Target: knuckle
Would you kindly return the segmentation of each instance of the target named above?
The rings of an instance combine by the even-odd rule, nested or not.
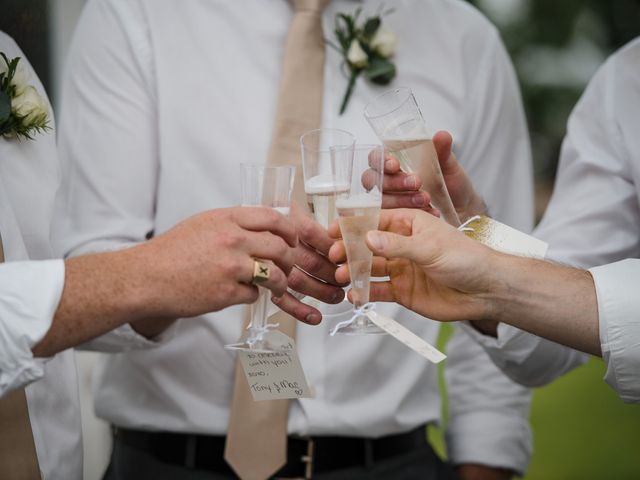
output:
[[[306,250],[300,255],[299,260],[300,265],[305,271],[312,272],[317,272],[323,266],[323,262],[320,256],[310,251]]]
[[[274,253],[278,258],[285,259],[290,255],[290,248],[286,242],[281,238],[277,237],[274,247]]]
[[[264,212],[261,212],[261,216],[270,224],[275,224],[281,221],[282,217],[283,216],[279,213],[278,213],[276,209],[272,208],[263,208]]]
[[[304,240],[308,240],[314,237],[315,230],[315,226],[313,222],[308,218],[304,217],[302,221],[298,223],[297,228],[299,237]]]
[[[239,258],[233,257],[228,257],[223,260],[222,266],[222,270],[224,275],[228,278],[230,277],[235,278],[242,267],[241,263]]]
[[[245,236],[239,231],[234,229],[234,230],[226,232],[224,236],[224,244],[227,248],[232,249],[237,248],[241,246],[245,243]]]
[[[301,272],[297,269],[293,269],[288,278],[288,283],[289,287],[293,289],[298,291],[304,287],[306,283],[306,275]]]

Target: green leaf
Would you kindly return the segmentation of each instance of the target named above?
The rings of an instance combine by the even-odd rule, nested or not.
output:
[[[372,17],[367,20],[364,26],[363,32],[366,38],[372,38],[380,26],[381,22],[380,17]]]
[[[388,60],[380,57],[374,56],[376,57],[371,58],[368,66],[364,72],[367,78],[372,82],[379,85],[388,85],[396,75],[396,68],[394,64]]]
[[[8,120],[11,114],[11,100],[9,96],[4,92],[0,91],[0,123],[4,123],[7,119]]]

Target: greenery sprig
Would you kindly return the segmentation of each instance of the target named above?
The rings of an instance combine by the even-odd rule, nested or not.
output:
[[[394,33],[382,27],[382,17],[393,12],[393,8],[366,19],[359,25],[359,18],[362,12],[362,8],[357,8],[353,14],[340,13],[336,15],[335,24],[335,34],[338,42],[338,46],[327,40],[327,43],[341,53],[344,59],[343,65],[348,69],[348,84],[341,105],[340,112],[341,116],[345,111],[355,86],[357,78],[362,74],[371,82],[378,85],[388,85],[396,75],[396,67],[390,59],[394,53],[397,42],[397,38]]]
[[[13,138],[33,140],[34,133],[43,133],[50,130],[49,121],[49,108],[47,103],[32,85],[28,85],[28,72],[20,64],[20,57],[9,59],[4,52],[0,52],[0,136],[7,138]]]

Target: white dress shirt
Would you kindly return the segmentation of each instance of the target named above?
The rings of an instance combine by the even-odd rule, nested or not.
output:
[[[34,359],[30,349],[48,332],[61,296],[64,282],[64,263],[60,260],[43,260],[51,257],[49,230],[54,195],[58,184],[58,172],[54,132],[36,135],[34,140],[10,140],[0,137],[0,226],[6,263],[0,266],[0,395],[25,385],[30,419],[39,463],[43,479],[75,480],[82,477],[82,451],[80,417],[76,375],[73,353],[69,350],[49,359]],[[23,54],[12,39],[0,31],[0,50],[10,58],[19,56],[32,73],[31,82],[44,97],[45,92]],[[25,261],[36,258],[41,261]]]
[[[265,160],[274,120],[284,43],[292,13],[290,2],[283,0],[243,2],[176,2],[169,0],[96,0],[87,4],[72,45],[62,101],[60,143],[65,182],[58,200],[54,236],[55,250],[68,256],[143,241],[151,232],[162,233],[185,217],[205,209],[239,205],[239,162]],[[526,126],[513,69],[495,28],[465,2],[449,0],[407,0],[394,3],[395,12],[382,21],[399,36],[396,85],[411,85],[430,127],[451,130],[456,140],[456,150],[485,198],[494,216],[525,231],[532,227],[532,176]],[[439,422],[441,405],[436,368],[389,336],[327,336],[330,325],[349,316],[346,305],[326,308],[322,326],[297,325],[297,344],[303,366],[317,398],[291,402],[288,429],[293,434],[366,436],[373,437],[405,431],[424,423]],[[179,321],[175,338],[154,351],[117,354],[106,359],[98,375],[95,392],[97,414],[115,424],[140,429],[224,435],[227,428],[236,356],[222,347],[240,337],[244,307],[238,306],[194,320]],[[472,340],[462,333],[449,344],[447,372],[450,413],[448,439],[450,457],[457,463],[476,462],[524,471],[530,454],[529,392],[506,378]],[[362,144],[377,140],[361,114],[366,103],[384,90],[359,79],[345,115],[337,115],[346,84],[339,54],[327,48],[322,126],[350,130]],[[440,326],[393,305],[379,307],[427,340],[435,343]],[[331,39],[336,12],[353,12],[359,3],[342,0],[332,2],[323,16],[325,35]],[[377,12],[379,1],[366,2],[366,12]]]
[[[584,268],[605,264],[640,255],[640,136],[637,129],[640,124],[640,39],[636,39],[611,56],[592,79],[569,119],[567,135],[563,144],[554,192],[543,219],[534,234],[549,243],[549,259]],[[596,285],[603,359],[608,365],[605,381],[615,389],[626,402],[640,402],[640,300],[637,293],[640,264],[634,260],[590,269]],[[495,361],[510,377],[526,385],[542,385],[583,363],[589,356],[502,324],[497,341],[471,332],[485,347]]]

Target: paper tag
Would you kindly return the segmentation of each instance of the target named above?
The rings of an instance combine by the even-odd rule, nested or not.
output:
[[[307,398],[312,396],[295,347],[295,341],[280,331],[270,331],[265,334],[265,338],[272,344],[286,348],[276,352],[257,352],[239,351],[238,355],[254,400],[255,401],[282,399]]]
[[[415,334],[391,318],[380,314],[375,311],[369,311],[367,315],[371,321],[401,342],[436,365],[448,357],[444,354]]]
[[[544,259],[549,244],[486,216],[481,216],[477,219],[466,223],[463,232],[469,237],[474,239],[487,246],[504,253],[535,258]]]

